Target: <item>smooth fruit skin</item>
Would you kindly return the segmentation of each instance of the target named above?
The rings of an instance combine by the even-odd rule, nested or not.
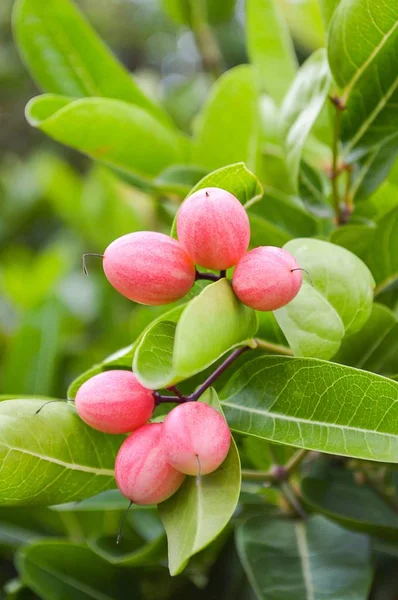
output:
[[[298,270],[292,272],[292,270],[300,268],[294,257],[286,251],[280,248],[272,246],[262,246],[249,251],[238,263],[233,273],[232,286],[237,297],[246,305],[256,310],[263,311],[272,311],[287,305],[298,293],[302,283],[302,271]]]
[[[143,426],[130,435],[123,443],[116,458],[115,469],[115,477],[119,489],[123,495],[133,502],[140,505],[159,504],[175,493],[183,483],[184,475],[174,469],[168,464],[162,438],[162,423],[152,423]]]
[[[178,238],[187,253],[197,265],[214,270],[225,270],[235,265],[248,249],[250,238],[250,226],[247,213],[237,198],[228,192],[219,188],[206,188],[196,192],[184,201],[177,215],[177,232]]]
[[[105,251],[103,261],[103,266],[106,277],[114,288],[130,300],[147,305],[161,305],[173,302],[183,297],[191,288],[195,281],[195,266],[179,242],[162,233],[142,231],[125,235],[112,242]]]
[[[154,409],[154,399],[153,392],[142,386],[131,371],[119,370],[111,370],[99,374],[86,381],[78,390],[75,400],[75,407],[82,420],[95,429],[107,433],[117,434],[128,433],[141,426],[151,417]]]
[[[177,470],[188,475],[199,475],[199,469],[198,456],[200,463],[200,473],[204,475],[212,472],[220,466],[227,456],[231,441],[230,431],[224,417],[213,408],[202,402],[187,402],[176,407],[168,414],[163,424],[163,435],[168,461]]]

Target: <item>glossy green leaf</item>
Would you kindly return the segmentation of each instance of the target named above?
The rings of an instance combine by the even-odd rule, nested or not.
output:
[[[238,552],[245,571],[260,600],[283,600],[290,598],[301,600],[364,600],[369,590],[372,577],[369,540],[366,536],[348,531],[320,516],[311,517],[306,521],[272,520],[262,516],[254,516],[238,527],[236,536]]]
[[[229,165],[216,170],[202,178],[190,191],[189,196],[198,190],[208,187],[219,187],[231,193],[240,200],[243,205],[249,203],[251,205],[257,202],[261,199],[263,192],[262,186],[258,178],[247,168],[243,162]]]
[[[302,0],[293,2],[284,0],[276,0],[281,7],[283,11],[294,39],[299,46],[312,51],[325,46],[325,34],[319,4],[319,0]]]
[[[44,3],[40,0],[19,0],[15,3],[13,19],[15,38],[23,59],[38,84],[44,91],[74,97],[83,97],[88,96],[114,98],[130,102],[145,109],[162,120],[170,124],[170,119],[162,108],[147,98],[131,75],[117,60],[105,45],[71,0],[48,0]]]
[[[320,8],[322,17],[326,28],[328,27],[330,23],[334,13],[337,7],[341,0],[319,0]]]
[[[338,522],[347,528],[365,532],[380,537],[398,540],[398,514],[365,482],[360,484],[355,481],[355,474],[340,465],[333,465],[329,460],[321,460],[308,467],[301,483],[301,488],[303,500],[312,510],[319,512]]]
[[[396,426],[397,413],[398,383],[372,373],[315,359],[261,356],[244,364],[234,375],[223,389],[220,396],[223,409],[228,422],[234,431],[289,445],[327,453],[385,462],[398,462],[398,438]]]
[[[373,277],[364,263],[350,252],[342,251],[338,246],[317,239],[296,239],[285,245],[285,249],[295,256],[299,265],[309,273],[309,277],[303,274],[304,282],[299,293],[291,303],[275,312],[276,318],[295,354],[299,356],[309,356],[327,359],[332,357],[338,350],[344,335],[355,333],[365,324],[370,315],[373,296]]]
[[[259,132],[258,99],[254,69],[248,65],[241,65],[229,70],[217,80],[199,117],[193,144],[193,163],[213,170],[224,166],[243,161],[249,169],[255,170],[259,151]]]
[[[398,149],[395,139],[389,142],[377,146],[368,153],[360,157],[354,166],[353,178],[351,190],[351,197],[356,202],[361,201],[371,195],[387,177],[397,157]]]
[[[352,223],[363,223],[371,228],[388,213],[398,206],[398,188],[395,184],[391,183],[387,180],[380,186],[378,190],[369,197],[356,204],[352,216]],[[337,235],[337,231],[347,231],[347,227],[341,227],[332,235]]]
[[[246,0],[246,31],[249,57],[256,70],[260,90],[266,92],[278,102],[282,100],[294,77],[297,69],[297,60],[289,30],[278,5],[275,0]]]
[[[26,116],[29,123],[54,139],[112,167],[146,178],[154,177],[171,164],[184,162],[184,154],[181,139],[160,123],[149,113],[140,107],[117,100],[101,98],[86,98],[78,100],[48,94],[31,99],[26,108]]]
[[[344,339],[339,351],[333,358],[334,361],[349,365],[388,376],[393,375],[398,372],[398,318],[390,309],[383,305],[374,303],[372,309],[371,316],[360,331]]]
[[[290,169],[293,184],[297,187],[297,182],[301,157],[306,140],[313,126],[325,103],[331,83],[331,76],[325,50],[321,49],[312,54],[310,58],[306,60],[300,68],[294,81],[287,94],[282,105],[282,124],[287,155],[287,162]]]
[[[344,153],[346,160],[353,160],[370,149],[395,137],[398,144],[397,132],[398,116],[396,108],[398,100],[398,80],[396,68],[398,41],[398,5],[394,3],[387,4],[378,0],[371,2],[364,0],[341,0],[334,13],[329,32],[328,54],[331,71],[340,89],[340,95],[346,108],[342,113],[342,127],[341,136],[345,146]]]
[[[195,477],[187,477],[179,491],[168,500],[159,505],[159,513],[167,533],[169,553],[169,568],[171,575],[176,575],[182,571],[190,557],[204,548],[220,534],[230,520],[238,502],[241,482],[240,464],[239,455],[233,439],[230,450],[224,462],[217,470],[212,473],[201,477],[198,483]],[[215,408],[221,410],[215,390],[210,389],[201,399]]]
[[[336,231],[332,236],[333,242],[341,245],[356,253],[367,265],[371,271],[376,282],[375,294],[376,296],[384,291],[397,285],[398,277],[398,206],[383,216],[377,223],[376,227],[364,226],[347,226]],[[366,235],[366,244],[364,241],[363,235]]]
[[[226,352],[252,338],[257,329],[256,313],[238,301],[232,290],[231,285],[225,278],[208,286],[186,306],[178,320],[160,320],[147,329],[137,347],[133,363],[133,370],[142,384],[152,389],[166,387],[200,372],[212,364]]]
[[[99,536],[89,539],[87,542],[91,550],[108,562],[115,565],[132,568],[132,567],[156,565],[167,557],[167,549],[166,536],[163,534],[158,537],[146,543],[145,542],[140,545],[124,536],[117,545],[115,542],[115,536]]]
[[[83,544],[58,540],[52,541],[47,540],[32,544],[24,549],[18,554],[16,564],[18,572],[23,582],[36,592],[44,600],[65,600],[66,598],[76,600],[124,600],[129,597],[140,598],[139,585],[133,572],[125,571],[117,568],[95,554]]]
[[[114,459],[124,437],[106,435],[90,428],[80,420],[74,409],[65,402],[52,403],[44,407],[42,411],[36,415],[36,411],[44,404],[43,400],[12,399],[0,402],[0,419],[1,441],[0,445],[1,469],[0,503],[4,505],[47,505],[82,499],[115,486],[113,474]]]

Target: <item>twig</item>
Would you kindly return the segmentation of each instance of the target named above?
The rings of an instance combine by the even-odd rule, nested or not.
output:
[[[287,476],[289,476],[298,468],[301,463],[309,453],[309,450],[305,449],[300,449],[290,458],[284,467],[287,474]]]
[[[199,51],[201,55],[204,70],[210,73],[216,78],[222,74],[223,70],[223,58],[216,38],[214,35],[211,27],[207,21],[207,12],[205,0],[189,0],[190,14],[190,24]]]
[[[341,128],[341,115],[345,107],[340,98],[336,96],[329,97],[335,108],[335,116],[333,137],[332,150],[332,167],[329,175],[332,186],[332,199],[337,223],[342,224],[342,219],[338,182],[338,177],[340,173],[339,164],[339,147]]]
[[[262,339],[258,338],[254,338],[253,342],[254,342],[256,348],[262,349],[272,353],[285,355],[289,356],[293,356],[293,351],[288,347],[272,343]]]

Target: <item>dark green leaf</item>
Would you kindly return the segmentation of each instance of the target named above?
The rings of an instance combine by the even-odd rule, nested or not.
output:
[[[310,508],[327,516],[348,528],[369,533],[379,537],[391,539],[398,539],[398,514],[370,487],[364,482],[360,484],[356,483],[354,473],[348,470],[341,465],[333,465],[329,460],[320,460],[309,466],[301,485],[303,500]]]
[[[48,94],[31,99],[26,108],[26,116],[29,123],[54,139],[110,166],[145,178],[154,177],[171,164],[184,162],[184,146],[186,142],[180,135],[176,135],[160,123],[148,112],[140,107],[117,100],[102,98],[86,98],[79,100],[73,100],[63,97]]]
[[[371,581],[370,549],[367,537],[360,534],[350,532],[320,516],[312,517],[305,522],[273,520],[259,516],[250,518],[237,529],[237,542],[238,552],[247,575],[255,590],[259,599],[270,600],[284,600],[289,597],[298,600],[363,600],[367,597]]]
[[[36,415],[36,411],[44,404],[43,400],[12,399],[0,402],[0,422],[1,438],[0,449],[2,473],[0,491],[0,503],[4,505],[47,505],[82,499],[115,486],[113,474],[114,459],[124,437],[106,435],[90,428],[79,418],[74,409],[65,402],[52,403],[45,407]]]
[[[40,0],[18,0],[15,4],[13,17],[15,38],[23,59],[36,81],[44,91],[74,97],[83,97],[88,96],[113,98],[130,102],[145,109],[161,120],[170,123],[170,119],[161,107],[157,106],[147,98],[131,75],[115,58],[80,12],[70,0],[46,0],[45,4]]]
[[[248,51],[251,62],[256,69],[260,90],[267,92],[278,102],[282,100],[294,77],[297,69],[297,60],[289,30],[276,0],[247,0],[246,5],[246,24]]]
[[[169,568],[171,575],[176,575],[182,571],[190,557],[204,548],[220,534],[230,520],[238,502],[240,490],[241,479],[239,453],[233,440],[227,457],[221,466],[212,473],[201,477],[199,481],[192,477],[187,477],[179,491],[168,500],[159,505],[159,513],[167,533],[169,552]],[[201,399],[221,411],[215,390],[210,389]]]
[[[395,142],[398,143],[397,131],[398,113],[396,106],[398,99],[398,81],[396,69],[398,54],[398,6],[395,2],[387,5],[383,1],[351,0],[341,0],[334,14],[329,32],[328,55],[331,70],[336,81],[341,90],[340,95],[345,106],[342,116],[342,140],[345,144],[344,155],[346,160],[353,161],[360,155],[395,137]]]
[[[262,356],[242,365],[221,392],[222,406],[229,424],[234,431],[298,447],[329,453],[385,462],[398,462],[398,437],[396,428],[398,388],[398,383],[375,374],[360,370],[319,360],[282,357]]]
[[[17,570],[23,582],[31,588],[44,600],[86,600],[90,599],[101,600],[125,600],[132,597],[139,600],[140,596],[138,584],[133,572],[125,571],[117,568],[95,554],[84,545],[65,541],[43,541],[34,543],[21,551],[17,557]]]
[[[138,544],[134,541],[129,540],[126,536],[121,539],[120,543],[116,544],[115,536],[105,536],[95,537],[88,540],[88,544],[91,550],[111,564],[125,567],[148,566],[157,564],[166,558],[167,554],[167,547],[166,538],[163,533],[161,536],[147,543]]]

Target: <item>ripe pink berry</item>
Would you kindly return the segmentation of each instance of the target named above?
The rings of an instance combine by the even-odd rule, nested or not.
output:
[[[99,374],[86,381],[78,390],[75,400],[75,407],[80,417],[93,428],[106,433],[120,434],[130,432],[144,424],[152,415],[154,408],[154,399],[153,392],[142,386],[131,371],[119,370],[111,370]]]
[[[280,248],[272,246],[261,246],[250,251],[240,260],[235,269],[232,281],[234,291],[238,298],[246,305],[256,310],[263,311],[273,311],[289,303],[299,292],[302,282],[302,271],[293,269],[300,268],[294,257],[286,251]]]
[[[164,501],[176,492],[184,480],[184,475],[173,468],[168,464],[162,437],[162,423],[151,423],[141,427],[129,436],[123,443],[117,455],[115,466],[115,476],[118,487],[122,494],[130,500],[139,505],[156,504]]]
[[[199,402],[187,402],[176,407],[168,414],[163,424],[163,435],[168,460],[172,467],[183,473],[190,475],[207,474],[212,472],[218,468],[227,456],[231,440],[230,430],[223,416],[207,404]]]
[[[250,239],[250,226],[247,214],[239,200],[227,191],[217,188],[208,188],[197,191],[182,204],[177,216],[177,234],[182,245],[194,263],[206,268],[216,270],[222,270],[227,269],[235,265],[247,250]]]
[[[142,231],[125,235],[112,242],[105,251],[103,261],[103,266],[106,277],[114,288],[130,300],[147,305],[161,305],[176,301],[184,296],[191,288],[195,280],[195,266],[178,241],[164,234],[153,232]]]

